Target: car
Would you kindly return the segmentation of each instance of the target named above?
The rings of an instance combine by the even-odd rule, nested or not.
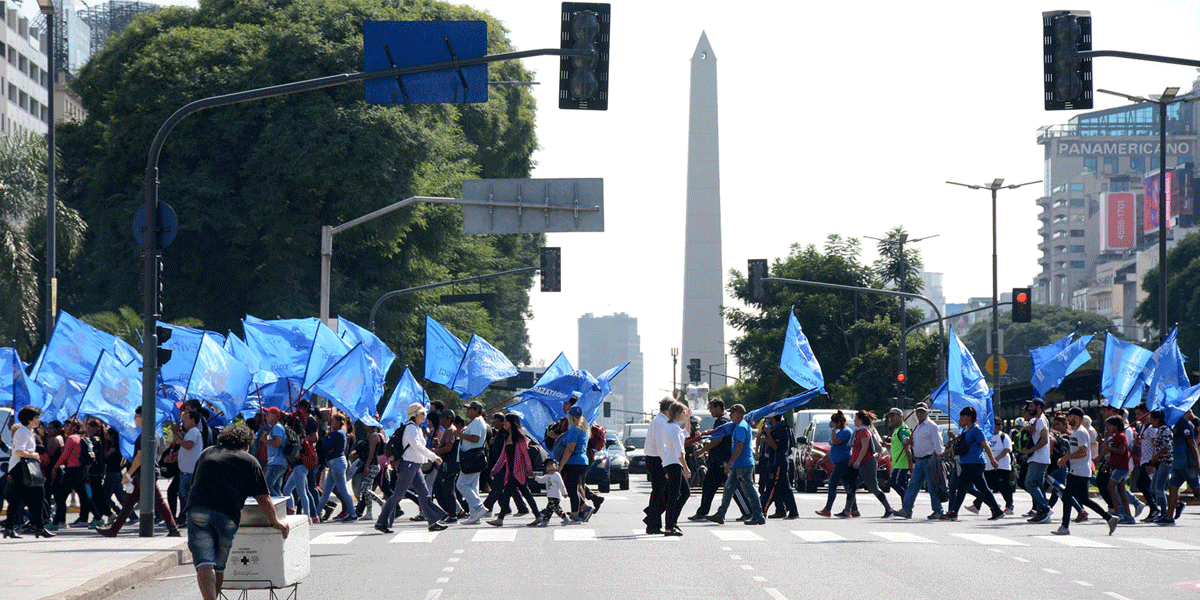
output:
[[[630,462],[618,435],[613,432],[607,432],[604,451],[595,453],[594,457],[586,476],[586,483],[596,485],[600,493],[608,493],[614,482],[623,490],[628,490],[630,485],[629,473]]]
[[[829,426],[830,415],[814,415],[804,433],[797,438],[797,445],[792,454],[795,490],[814,494],[821,486],[826,484],[829,476],[833,470],[833,463],[828,457],[832,432]],[[890,458],[885,444],[877,474],[881,482],[887,482],[890,467]],[[852,433],[855,427],[848,424],[848,428]],[[845,414],[852,411],[842,410]]]
[[[647,473],[646,459],[644,451],[646,436],[648,429],[647,427],[633,428],[630,433],[625,437],[624,446],[629,464],[629,469],[630,473],[644,474]]]

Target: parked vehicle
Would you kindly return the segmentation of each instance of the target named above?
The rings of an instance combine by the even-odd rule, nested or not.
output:
[[[814,494],[822,485],[826,485],[829,476],[833,470],[833,463],[828,457],[832,432],[829,426],[830,418],[836,411],[830,411],[825,415],[813,415],[804,433],[797,437],[797,444],[792,456],[795,490]],[[877,474],[881,482],[887,482],[890,465],[890,456],[886,450],[886,443]],[[852,415],[853,411],[843,409],[843,414]],[[855,429],[851,423],[846,426],[853,433]]]
[[[629,468],[630,464],[619,436],[613,432],[606,432],[605,448],[603,452],[597,452],[589,469],[586,476],[586,483],[590,485],[596,485],[600,493],[609,493],[612,484],[616,484],[623,490],[630,489]]]
[[[646,474],[647,472],[644,450],[646,435],[648,430],[647,426],[643,425],[636,428],[627,428],[627,435],[624,440],[624,446],[629,464],[629,469],[630,473]]]

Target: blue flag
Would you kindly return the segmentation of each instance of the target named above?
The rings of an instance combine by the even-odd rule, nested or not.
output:
[[[163,343],[163,347],[172,349],[171,359],[160,367],[159,383],[160,389],[156,390],[159,396],[174,398],[179,397],[186,397],[186,393],[204,333],[196,329],[159,322],[160,326],[170,328],[172,332],[170,339]]]
[[[290,378],[299,383],[305,379],[305,372],[311,352],[313,341],[320,323],[316,318],[264,321],[248,315],[243,322],[246,346],[256,355],[259,369],[274,372],[279,378]]]
[[[327,398],[341,410],[355,420],[360,420],[368,426],[381,426],[375,418],[376,407],[383,391],[375,385],[370,362],[363,344],[358,344],[320,376],[311,388],[313,392]]]
[[[757,409],[751,411],[745,415],[745,419],[755,423],[761,419],[782,414],[795,409],[806,404],[813,398],[819,394],[824,393],[819,389],[812,389],[790,397],[782,399]]]
[[[126,458],[132,460],[140,430],[135,427],[135,414],[137,407],[141,405],[142,388],[141,375],[134,366],[125,366],[113,355],[105,350],[98,359],[94,372],[82,395],[79,414],[95,417],[107,423],[117,431],[119,437],[120,453]]]
[[[313,339],[310,344],[310,352],[306,362],[304,376],[301,380],[303,389],[308,390],[333,366],[349,353],[353,346],[348,344],[328,327],[320,323],[316,328]],[[365,346],[362,353],[366,353]],[[372,375],[372,380],[377,379]]]
[[[944,412],[955,422],[963,408],[970,406],[975,409],[978,424],[983,431],[990,436],[995,427],[992,405],[992,391],[987,385],[984,377],[972,355],[955,333],[951,330],[948,351],[948,377],[944,385],[944,392],[941,386],[931,394],[932,406]]]
[[[369,330],[363,328],[343,317],[338,316],[339,336],[351,346],[359,343],[363,344],[368,356],[377,371],[377,385],[382,390],[384,383],[384,379],[394,361],[396,360],[396,356],[385,343]]]
[[[1177,328],[1174,328],[1163,343],[1152,355],[1143,369],[1140,381],[1148,385],[1146,393],[1146,405],[1151,410],[1161,409],[1165,400],[1165,389],[1172,386],[1184,389],[1192,387],[1187,377],[1184,358],[1177,345]]]
[[[1151,357],[1152,352],[1135,344],[1121,341],[1109,332],[1106,336],[1102,372],[1101,393],[1108,401],[1109,405],[1118,408],[1132,408],[1140,402],[1142,395],[1142,385],[1140,385],[1140,375]]]
[[[201,338],[193,372],[189,378],[188,396],[199,398],[218,406],[228,422],[240,414],[246,404],[247,392],[253,379],[249,368],[227,352],[215,337],[205,334]]]
[[[527,399],[507,407],[509,412],[518,415],[527,433],[540,443],[544,443],[545,430],[551,425],[559,421],[563,416],[560,410],[556,411],[550,406],[537,399]]]
[[[823,390],[824,382],[821,368],[794,314],[794,305],[789,313],[789,321],[780,361],[780,368],[797,383],[807,388]]]
[[[384,430],[390,434],[408,419],[407,410],[409,405],[415,402],[420,404],[428,409],[429,405],[428,396],[407,367],[406,367],[390,397],[387,405],[379,418],[380,423]]]
[[[574,367],[570,363],[564,353],[560,353],[548,368],[544,371],[542,375],[535,384],[536,386],[552,380],[560,376],[565,375],[574,371]]]
[[[1060,342],[1030,351],[1033,368],[1031,383],[1038,397],[1044,398],[1049,391],[1062,383],[1066,376],[1090,360],[1091,356],[1086,347],[1095,335],[1084,335],[1046,359],[1044,349],[1056,347]]]
[[[66,312],[61,312],[39,365],[32,378],[46,391],[42,417],[44,421],[65,420],[75,412],[101,353],[113,353],[116,346],[116,338],[76,319]]]
[[[1030,357],[1033,365],[1033,371],[1036,371],[1040,365],[1047,363],[1052,360],[1063,350],[1069,346],[1078,330],[1078,324],[1075,330],[1070,334],[1061,339],[1043,347],[1035,348],[1029,350]]]
[[[453,383],[457,376],[467,348],[465,344],[447,330],[437,321],[426,315],[426,333],[424,379],[453,388]]]
[[[465,399],[473,398],[483,392],[492,382],[518,375],[519,371],[505,355],[478,335],[472,335],[465,354],[452,384],[448,386]]]
[[[1169,385],[1164,391],[1164,401],[1162,407],[1167,425],[1173,428],[1179,420],[1200,398],[1200,384],[1185,389]]]
[[[46,396],[41,386],[27,377],[24,366],[15,348],[0,348],[0,406],[12,406],[14,415],[27,405],[38,407],[44,406],[46,402]]]

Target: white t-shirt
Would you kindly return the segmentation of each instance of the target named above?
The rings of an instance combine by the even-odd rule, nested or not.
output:
[[[663,455],[664,438],[666,434],[667,416],[660,412],[652,420],[648,428],[644,448],[644,454],[648,457],[657,457],[661,459]]]
[[[1081,448],[1087,449],[1090,442],[1090,436],[1086,428],[1080,426],[1073,431],[1068,438],[1069,444],[1068,455],[1072,455]],[[1073,475],[1086,477],[1090,477],[1092,473],[1092,462],[1088,451],[1082,457],[1069,459],[1069,472]]]
[[[199,427],[195,427],[185,432],[183,442],[192,441],[193,445],[191,450],[186,449],[181,444],[178,454],[178,465],[181,472],[188,473],[193,473],[200,454],[204,449],[203,445],[201,432]]]
[[[1051,461],[1051,451],[1050,446],[1052,442],[1049,437],[1048,426],[1048,422],[1044,414],[1034,421],[1033,433],[1031,440],[1035,446],[1043,435],[1046,437],[1046,444],[1034,452],[1030,456],[1029,461],[1048,465]]]
[[[998,456],[1003,450],[1009,450],[1009,454],[997,460],[998,469],[1003,470],[1011,470],[1011,456],[1012,442],[1008,435],[1001,432],[995,432],[989,440],[989,445],[991,449],[993,457]],[[985,461],[985,470],[993,470],[990,461]]]
[[[663,436],[662,440],[663,452],[662,456],[663,466],[676,465],[680,465],[680,457],[683,452],[683,443],[685,439],[685,433],[678,423],[669,423],[663,429]]]
[[[1086,429],[1089,436],[1089,459],[1094,461],[1099,452],[1099,435],[1093,427],[1089,425]]]
[[[557,471],[553,473],[535,476],[536,480],[546,486],[545,491],[547,498],[554,498],[561,499],[565,492],[565,484],[560,474]]]
[[[22,425],[17,428],[12,437],[11,455],[9,461],[9,472],[12,472],[15,467],[22,459],[17,456],[16,451],[20,450],[32,453],[36,451],[36,441],[32,432],[28,427]]]

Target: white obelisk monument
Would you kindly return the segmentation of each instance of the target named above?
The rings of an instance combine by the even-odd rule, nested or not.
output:
[[[693,359],[700,359],[700,369],[718,374],[702,373],[702,381],[718,388],[727,382],[721,374],[726,373],[723,319],[720,310],[723,303],[723,271],[722,264],[716,60],[706,34],[702,33],[691,60],[688,149],[687,189],[682,340],[680,359],[682,388],[688,384],[688,364]]]

